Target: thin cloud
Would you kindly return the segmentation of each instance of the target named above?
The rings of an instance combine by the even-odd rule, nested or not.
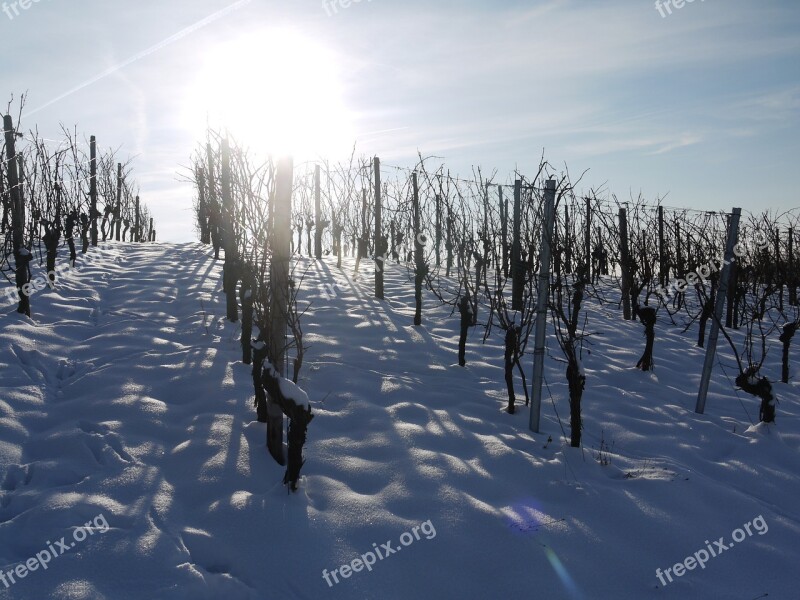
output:
[[[114,65],[31,111],[26,111],[26,116],[31,116],[87,87],[148,56],[170,45],[204,27],[222,18],[232,12],[253,1],[251,0],[238,0],[238,1],[198,21],[150,47],[136,54],[121,62]]]

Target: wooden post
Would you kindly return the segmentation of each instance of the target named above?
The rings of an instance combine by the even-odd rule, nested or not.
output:
[[[209,207],[206,197],[206,190],[205,169],[202,167],[197,167],[196,176],[197,180],[199,203],[201,234],[201,243],[206,244],[210,244],[210,229],[212,225]]]
[[[467,240],[468,240],[467,233],[467,225],[466,220],[462,225],[462,229],[460,238],[462,241],[457,254],[457,267],[460,274],[469,268],[471,257],[468,251]],[[470,230],[472,227],[472,221],[470,218],[469,226],[470,224]]]
[[[631,300],[630,296],[631,284],[630,261],[628,239],[628,233],[626,209],[620,207],[619,212],[620,246],[621,264],[621,285],[624,320],[632,320],[631,309]]]
[[[774,256],[775,264],[775,282],[779,287],[779,309],[782,313],[784,309],[784,278],[781,266],[780,251],[780,231],[778,227],[775,230]]]
[[[420,211],[417,174],[415,170],[412,174],[413,229],[414,237],[415,288],[415,307],[414,326],[421,326],[422,281],[424,277],[423,246],[421,242],[420,219]]]
[[[489,185],[488,181],[485,185],[484,194],[484,220],[483,227],[484,239],[484,243],[488,242],[489,238],[488,226],[489,222],[489,203],[488,199],[489,193]],[[484,250],[480,247],[478,253],[486,258]],[[476,281],[476,291],[480,285],[480,281]]]
[[[12,226],[12,240],[15,263],[15,283],[19,304],[16,312],[31,316],[29,295],[22,292],[30,284],[29,266],[32,256],[24,246],[25,206],[24,202],[23,179],[18,161],[22,157],[15,152],[15,140],[16,132],[13,126],[13,121],[10,115],[4,115],[4,131],[6,148],[7,166],[6,172],[10,189]]]
[[[230,259],[235,251],[235,245],[233,221],[234,215],[231,185],[230,154],[230,148],[228,139],[226,138],[221,141],[221,169],[220,178],[222,198],[221,222],[222,234],[222,245],[226,254],[226,262]]]
[[[286,320],[288,308],[289,296],[288,278],[289,274],[290,246],[289,238],[290,232],[291,198],[293,179],[293,161],[290,156],[279,159],[277,166],[275,200],[273,208],[273,229],[272,233],[273,243],[272,277],[270,279],[272,287],[270,316],[271,320],[271,356],[276,370],[283,375],[284,371],[284,353]]]
[[[450,277],[450,273],[453,265],[453,221],[450,203],[448,201],[447,208],[446,233],[446,249],[447,253],[446,272],[446,277]]]
[[[375,297],[378,299],[384,299],[384,261],[378,259],[377,250],[381,246],[382,226],[381,180],[380,171],[380,159],[376,156],[373,161],[375,192],[375,203],[374,210],[375,224],[374,241],[376,250],[375,269]]]
[[[238,281],[235,232],[234,227],[234,211],[231,185],[230,148],[228,138],[223,138],[221,145],[221,184],[223,211],[223,245],[225,253],[223,272],[223,287],[226,294],[227,319],[232,322],[238,322],[238,304],[236,296],[236,287]]]
[[[15,132],[11,115],[4,115],[4,128],[7,162],[7,176],[10,189],[12,217],[12,238],[14,253],[18,252],[24,245],[24,228],[25,218],[23,189],[20,184],[15,147]]]
[[[362,208],[361,212],[362,222],[361,237],[359,238],[363,241],[359,245],[359,252],[358,254],[360,258],[365,258],[368,254],[368,245],[369,233],[367,227],[367,213],[368,209],[367,192],[365,188],[362,188]]]
[[[291,249],[289,237],[291,229],[291,200],[293,181],[293,161],[291,157],[285,157],[278,160],[276,171],[276,181],[274,211],[273,215],[271,276],[270,313],[270,359],[276,371],[283,376],[285,372],[285,360],[286,330],[289,307],[289,276]],[[281,465],[285,464],[283,449],[283,411],[275,399],[268,396],[267,403],[267,446],[274,459]]]
[[[141,241],[139,232],[140,222],[140,215],[139,211],[140,207],[140,199],[138,195],[135,198],[135,215],[134,236],[134,241],[139,242]]]
[[[122,186],[122,164],[118,162],[117,169],[117,190],[115,214],[114,216],[115,220],[115,240],[120,242],[121,222],[121,208]]]
[[[18,176],[19,199],[20,203],[19,207],[21,218],[23,233],[23,246],[24,244],[24,228],[26,220],[27,220],[25,206],[25,169],[24,158],[21,153],[16,153]],[[34,232],[31,228],[29,232],[29,246],[32,248]]]
[[[485,239],[489,240],[489,183],[487,182],[484,188],[483,193],[483,234],[486,236]]]
[[[585,209],[586,215],[584,237],[584,250],[588,276],[590,281],[593,281],[593,274],[592,270],[593,266],[591,242],[591,201],[589,197],[585,197]]]
[[[797,291],[796,286],[797,282],[794,270],[793,243],[793,229],[791,226],[788,230],[788,266],[789,298],[790,305],[797,306]]]
[[[97,218],[99,215],[97,208],[97,168],[96,145],[96,139],[93,134],[90,138],[90,208],[91,238],[91,245],[96,248],[98,241],[98,233]]]
[[[215,252],[215,261],[218,257],[219,249],[225,241],[220,239],[222,236],[222,212],[220,208],[217,196],[214,157],[211,145],[209,142],[206,148],[207,162],[208,202],[210,209],[210,231],[211,239]]]
[[[521,242],[520,238],[521,232],[521,180],[517,179],[514,186],[514,202],[512,252],[511,262],[512,266],[512,310],[523,311],[524,274],[524,270],[521,259]]]
[[[314,185],[315,201],[315,258],[319,261],[322,257],[322,221],[321,210],[320,187],[320,166],[318,163],[315,167]]]
[[[561,280],[562,270],[562,260],[561,253],[559,249],[561,244],[559,230],[559,225],[558,220],[554,217],[554,223],[553,234],[551,238],[551,249],[554,275],[556,280]],[[533,259],[534,253],[534,244],[531,243],[528,250],[528,260],[531,270],[531,279],[533,276],[533,268],[535,263]],[[526,265],[526,270],[528,269],[528,265]]]
[[[736,303],[735,305],[736,290],[738,283],[738,277],[739,269],[738,264],[734,261],[730,266],[730,270],[728,278],[727,300],[726,309],[726,319],[725,326],[729,328],[733,327],[738,329],[737,315],[735,313]]]
[[[366,189],[362,188],[361,228],[359,235],[356,234],[357,225],[354,229],[353,239],[355,250],[355,256],[354,275],[358,274],[360,266],[360,262],[366,252],[365,248],[366,244],[365,240],[368,234],[366,227],[366,212],[367,208],[366,193]],[[375,285],[377,289],[377,275],[375,275],[376,280]]]
[[[571,245],[569,205],[565,201],[564,211],[565,209],[565,231],[564,236],[565,258],[565,273],[569,274],[573,272],[572,267],[572,254]]]
[[[149,221],[149,226],[148,241],[152,242],[155,240],[154,239],[153,218],[151,217]]]
[[[675,242],[676,252],[676,277],[681,277],[685,276],[682,246],[680,225],[676,218],[675,224],[676,244]],[[677,306],[680,308],[683,304],[683,296],[679,293],[677,296]]]

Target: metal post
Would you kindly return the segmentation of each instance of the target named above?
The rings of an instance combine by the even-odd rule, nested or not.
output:
[[[658,228],[659,242],[658,246],[659,250],[659,284],[662,286],[666,286],[668,277],[666,261],[664,228],[664,213],[663,206],[658,206]]]
[[[440,264],[441,224],[441,197],[438,193],[435,197],[435,254],[436,266],[439,268]]]
[[[501,242],[502,268],[503,276],[507,278],[508,276],[508,247],[507,243],[508,231],[508,209],[507,204],[503,197],[503,189],[501,185],[498,185],[498,194],[501,217]]]
[[[321,206],[320,173],[320,166],[318,163],[315,167],[314,183],[315,205],[315,258],[320,261],[322,257],[322,227]]]
[[[551,179],[545,182],[545,200],[543,229],[540,245],[540,270],[537,289],[537,309],[535,328],[535,340],[532,399],[529,426],[533,432],[539,433],[542,392],[543,371],[545,350],[545,339],[547,320],[547,309],[550,287],[551,242],[554,225],[554,210],[556,187],[556,181]]]
[[[122,164],[118,162],[117,169],[117,186],[116,207],[114,212],[115,224],[115,237],[116,241],[120,241],[121,223],[121,211],[122,185]]]
[[[384,281],[383,272],[385,260],[378,256],[378,250],[381,246],[382,226],[381,184],[380,169],[380,159],[376,155],[373,162],[375,189],[375,204],[374,208],[375,224],[375,274],[375,298],[380,299],[384,299]]]
[[[96,247],[98,242],[98,233],[97,218],[98,214],[97,207],[97,168],[96,145],[96,138],[93,134],[90,138],[90,221],[91,225],[90,238],[92,247]]]
[[[714,316],[708,341],[695,412],[699,414],[703,414],[712,369],[716,351],[720,323],[727,294],[731,269],[731,263],[735,260],[734,249],[738,241],[738,229],[741,212],[741,208],[734,208],[730,221],[725,253],[725,264],[720,279],[719,289],[717,291]]]

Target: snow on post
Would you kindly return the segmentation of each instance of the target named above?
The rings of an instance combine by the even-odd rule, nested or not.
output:
[[[293,382],[281,376],[270,362],[263,372],[263,381],[264,387],[271,400],[278,405],[285,415],[290,418],[288,437],[288,456],[287,467],[283,482],[290,485],[291,491],[296,491],[300,472],[304,462],[302,456],[302,449],[306,439],[307,426],[313,418],[309,399],[307,394]]]

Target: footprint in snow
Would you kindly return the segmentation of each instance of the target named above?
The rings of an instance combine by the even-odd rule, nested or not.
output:
[[[98,464],[104,466],[110,463],[132,463],[136,460],[126,451],[117,434],[111,432],[104,434],[93,432],[88,432],[84,430],[85,435],[84,442]]]
[[[33,465],[19,465],[15,464],[9,466],[8,470],[0,488],[5,491],[15,491],[20,485],[25,486],[29,484],[33,475]]]

